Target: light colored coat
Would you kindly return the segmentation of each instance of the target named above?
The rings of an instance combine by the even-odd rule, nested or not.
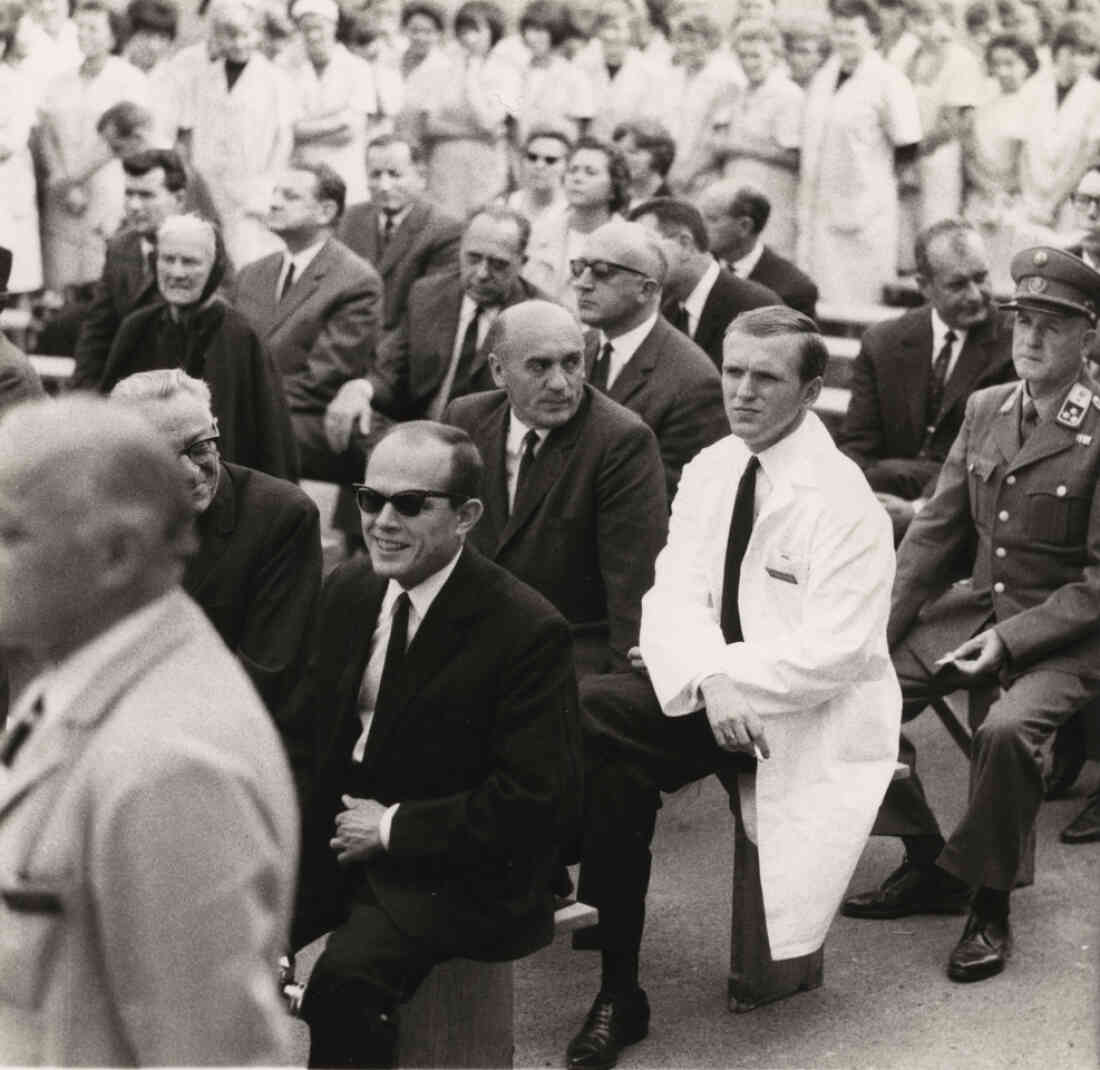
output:
[[[655,585],[643,599],[640,645],[657,696],[667,716],[684,715],[699,707],[698,683],[717,671],[732,678],[747,708],[763,718],[772,757],[759,763],[754,794],[743,779],[741,792],[750,832],[758,845],[769,942],[775,959],[798,957],[820,947],[866,841],[895,764],[900,723],[900,693],[885,640],[895,560],[889,521],[856,466],[841,455],[817,417],[809,413],[800,428],[763,453],[762,464],[773,484],[755,523],[742,566],[739,599],[745,642],[726,645],[719,623],[726,548],[737,485],[750,453],[738,438],[730,436],[705,449],[685,468],[673,507],[668,543],[657,560]]]
[[[274,726],[237,662],[189,597],[174,591],[149,631],[100,671],[64,711],[52,711],[32,733],[11,770],[0,770],[0,1064],[110,1065],[286,1064],[286,1016],[276,993],[274,966],[285,945],[297,857],[298,817],[292,782]]]

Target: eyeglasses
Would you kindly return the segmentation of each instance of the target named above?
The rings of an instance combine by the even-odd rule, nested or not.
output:
[[[533,164],[540,162],[544,163],[550,167],[560,162],[564,156],[551,156],[543,155],[529,151],[526,154],[526,161]]]
[[[621,272],[632,274],[647,279],[652,278],[648,273],[620,264],[604,260],[589,260],[582,258],[577,258],[569,261],[569,267],[571,275],[574,279],[579,279],[584,273],[586,269],[591,271],[594,278],[599,281],[604,281]]]
[[[428,498],[436,498],[448,500],[454,505],[462,504],[466,500],[462,496],[440,491],[413,489],[398,492],[392,495],[386,495],[366,485],[355,483],[354,488],[358,507],[363,514],[372,515],[380,513],[389,502],[400,515],[411,518],[420,514]]]
[[[217,456],[218,450],[219,435],[214,435],[195,441],[180,451],[180,457],[188,460],[197,465],[204,461]]]
[[[1096,196],[1082,193],[1074,193],[1072,196],[1072,202],[1077,209],[1083,212],[1100,209],[1100,196]]]

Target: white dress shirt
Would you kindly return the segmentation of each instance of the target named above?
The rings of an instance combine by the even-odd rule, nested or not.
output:
[[[610,342],[612,347],[607,385],[609,390],[623,369],[651,331],[656,323],[659,313],[659,309],[639,325],[614,338],[610,338],[604,335],[604,342]]]
[[[396,580],[390,579],[380,608],[376,625],[372,635],[370,649],[358,696],[358,705],[362,731],[353,748],[352,761],[363,762],[383,672],[396,603],[403,589]],[[407,647],[413,640],[431,605],[453,572],[462,548],[442,569],[405,592],[409,597],[409,612],[407,628]],[[399,803],[388,807],[380,824],[380,836],[383,847],[388,848],[390,828]]]
[[[730,262],[731,271],[739,277],[747,279],[758,263],[764,251],[764,243],[758,239],[751,249],[742,257]]]
[[[467,328],[477,312],[478,304],[464,292],[461,303],[459,319],[453,342],[450,362],[442,383],[428,410],[428,418],[438,421],[450,398],[459,359]],[[482,306],[482,314],[478,322],[476,342],[478,349],[483,345],[489,329],[501,310],[499,306],[487,306]]]
[[[966,341],[968,329],[951,328],[941,318],[936,310],[932,307],[931,316],[933,339],[930,361],[933,365],[945,342],[948,331],[953,331],[956,336],[944,381],[948,381],[957,364],[959,356]]]
[[[535,456],[539,453],[550,429],[532,428],[521,420],[513,408],[510,415],[510,420],[505,447],[505,467],[509,508],[510,513],[514,506],[520,465],[524,447],[524,440],[529,430],[534,430],[539,439],[535,449]]]
[[[704,307],[712,289],[718,278],[720,269],[718,262],[712,256],[710,264],[692,291],[682,303],[688,315],[688,335],[693,339],[698,328]]]
[[[294,264],[294,278],[292,286],[300,280],[323,246],[328,239],[327,235],[316,242],[294,254],[288,252],[284,253],[283,263],[277,281],[275,296],[277,302],[281,299],[284,282],[290,269],[290,264]]]

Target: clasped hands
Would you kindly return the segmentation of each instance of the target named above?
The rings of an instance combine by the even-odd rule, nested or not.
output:
[[[337,861],[342,864],[368,860],[373,855],[384,850],[380,830],[381,822],[387,808],[373,799],[359,799],[346,794],[340,796],[345,807],[335,818],[336,832],[329,845],[337,854]]]

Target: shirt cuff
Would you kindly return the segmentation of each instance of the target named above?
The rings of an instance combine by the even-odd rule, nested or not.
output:
[[[386,809],[380,821],[379,828],[379,832],[381,843],[384,849],[388,850],[390,839],[392,822],[400,804],[394,804]]]

